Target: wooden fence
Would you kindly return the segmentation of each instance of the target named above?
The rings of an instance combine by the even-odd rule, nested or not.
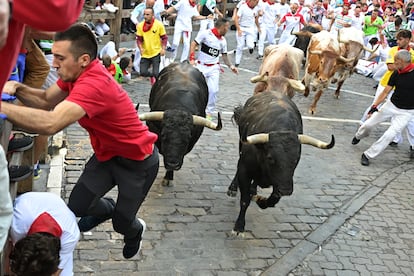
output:
[[[118,49],[121,41],[129,41],[135,39],[135,34],[129,35],[121,34],[121,26],[123,18],[129,18],[132,10],[130,9],[122,9],[123,4],[123,0],[113,0],[113,4],[120,9],[115,13],[111,13],[105,10],[95,10],[95,5],[98,0],[94,0],[90,1],[89,5],[85,6],[80,16],[79,17],[78,22],[87,22],[96,20],[100,19],[104,19],[109,21],[110,29],[110,33],[102,38],[102,43],[106,43],[108,41],[114,41],[117,49]],[[223,15],[231,15],[233,11],[236,6],[236,3],[227,3],[227,0],[223,0],[218,6]],[[173,30],[173,25],[166,28],[167,34],[172,34]],[[193,29],[197,31],[197,28]]]

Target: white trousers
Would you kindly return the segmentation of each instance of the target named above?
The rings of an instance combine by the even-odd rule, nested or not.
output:
[[[172,58],[172,62],[176,59],[178,46],[179,46],[181,38],[182,38],[183,46],[180,62],[182,62],[188,59],[189,52],[190,48],[191,35],[191,31],[188,31],[174,30],[173,40],[172,45],[172,47],[174,50]]]
[[[240,37],[236,31],[236,33],[237,45],[235,59],[235,64],[240,64],[240,63],[242,56],[242,52],[245,45],[246,44],[249,50],[250,49],[254,49],[254,43],[256,39],[256,33],[254,28],[253,27],[249,28],[245,28],[241,27],[242,33]]]
[[[378,86],[375,94],[374,99],[372,103],[374,103],[382,92],[385,87],[378,83]],[[406,128],[407,128],[408,133],[414,133],[414,117],[413,117],[408,124]],[[403,141],[403,139],[402,132],[400,132],[394,137],[393,142],[398,143],[402,143]],[[367,116],[369,111],[370,110],[372,105],[368,107],[367,107],[361,119],[361,124],[365,121],[367,120]],[[389,101],[390,100],[392,95],[394,92],[394,90],[391,90],[387,97],[387,101]],[[380,109],[382,105],[380,105],[376,108]]]
[[[3,247],[7,240],[10,225],[12,220],[13,208],[12,202],[9,191],[9,179],[8,166],[6,158],[5,153],[2,146],[0,146],[0,252],[2,252]]]
[[[109,41],[108,43],[104,45],[104,46],[101,50],[99,54],[99,57],[101,60],[104,55],[108,55],[112,58],[118,55],[118,53],[116,49],[115,43],[113,41]]]
[[[104,35],[106,32],[110,31],[110,27],[105,23],[97,23],[95,26],[95,31],[96,35],[100,36],[100,37]]]
[[[277,29],[275,25],[273,26],[262,25],[260,28],[261,32],[259,33],[258,50],[258,54],[261,56],[263,56],[264,50],[264,43],[267,38],[268,44],[275,44],[275,37],[277,30]]]
[[[220,65],[216,64],[212,66],[208,66],[201,64],[203,63],[198,63],[197,65],[197,69],[199,69],[203,74],[206,80],[208,88],[209,95],[208,99],[208,103],[206,109],[206,113],[211,115],[212,114],[216,111],[217,93],[218,95],[219,87]]]
[[[395,136],[403,130],[407,126],[414,115],[414,109],[401,109],[396,107],[391,101],[387,101],[380,109],[378,112],[373,113],[371,117],[362,124],[358,130],[355,136],[358,139],[360,139],[368,136],[371,130],[378,124],[391,119],[391,125],[377,141],[372,144],[370,148],[363,153],[369,158],[374,158],[380,154],[389,144],[393,140]],[[414,133],[410,133],[410,131],[407,131],[407,135],[410,145],[414,147]]]
[[[212,29],[214,26],[214,19],[205,19],[198,21],[200,22],[199,31],[202,31],[208,29]]]
[[[141,55],[140,51],[138,47],[136,47],[135,50],[134,58],[133,62],[133,66],[136,72],[139,73],[140,73],[140,65]]]

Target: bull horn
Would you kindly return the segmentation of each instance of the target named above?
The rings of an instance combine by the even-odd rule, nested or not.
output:
[[[162,111],[154,111],[156,112],[152,112],[144,113],[139,115],[139,119],[142,121],[161,121],[163,118],[164,112]]]
[[[339,56],[338,59],[345,63],[348,63],[354,61],[354,58],[346,58],[342,56]]]
[[[213,122],[203,117],[197,115],[193,115],[193,124],[195,125],[204,126],[209,128],[213,130],[221,130],[222,128],[222,124],[221,115],[219,111],[218,116],[218,123],[216,124]]]
[[[300,134],[299,136],[298,134],[298,138],[301,144],[307,144],[323,149],[331,149],[335,144],[335,139],[333,134],[330,143],[323,142],[317,139],[307,135]]]
[[[269,134],[267,133],[260,133],[258,134],[250,135],[246,138],[246,142],[249,144],[258,144],[267,143],[269,140]]]
[[[374,48],[376,49],[369,49],[368,47],[364,46],[363,47],[364,50],[369,52],[372,53],[376,52],[380,45],[378,45]]]
[[[291,79],[288,78],[287,80],[289,84],[294,90],[298,91],[303,92],[305,91],[305,87],[302,83],[302,82],[297,80]]]
[[[322,53],[322,51],[320,50],[309,50],[309,53],[312,54],[317,55],[321,55]]]
[[[266,82],[267,84],[268,78],[268,72],[263,73],[262,75],[258,75],[251,78],[250,81],[252,83],[262,82]]]

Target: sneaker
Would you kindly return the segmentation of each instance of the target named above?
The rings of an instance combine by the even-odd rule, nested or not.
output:
[[[142,228],[141,229],[137,235],[133,238],[129,239],[125,238],[124,239],[125,244],[123,250],[123,254],[124,258],[129,259],[136,255],[138,253],[139,253],[142,247],[142,238],[144,234],[146,229],[146,225],[145,221],[139,218],[138,217],[138,222],[140,223]]]
[[[170,46],[169,45],[166,49],[167,52],[174,52],[174,49]]]
[[[156,78],[154,77],[150,77],[150,81],[151,85],[154,85],[156,81]]]
[[[410,159],[414,159],[414,150],[412,146],[410,146]]]
[[[361,157],[361,165],[365,166],[369,166],[369,160],[367,156],[363,153]]]
[[[351,143],[354,145],[358,144],[360,141],[360,139],[358,139],[355,137],[354,136]]]
[[[24,136],[20,138],[13,137],[9,142],[8,148],[8,152],[16,152],[14,151],[22,152],[32,148],[34,143],[33,140],[33,138],[29,136]]]
[[[109,212],[111,213],[103,217],[87,216],[82,217],[79,221],[78,224],[79,229],[81,232],[85,232],[89,231],[112,217],[113,212]],[[111,198],[102,198],[106,200],[111,204],[112,210],[114,209],[116,204],[114,200]]]
[[[39,163],[35,163],[37,164],[34,164],[33,169],[33,179],[35,179],[35,180],[40,178],[40,175],[42,171],[40,168],[40,167]]]
[[[249,49],[249,53],[252,54],[254,50],[255,49]]]
[[[8,167],[10,182],[18,182],[24,180],[29,177],[32,173],[32,170],[30,166],[22,165],[20,166],[9,166],[9,169]]]
[[[206,117],[207,120],[212,121],[213,119],[211,114],[207,114]]]
[[[116,13],[114,12],[118,11],[119,8],[114,6],[112,3],[105,3],[102,5],[102,9],[106,10],[111,13]]]
[[[263,56],[261,55],[260,55],[255,59],[259,60],[263,60]]]
[[[239,66],[239,64],[235,64],[235,67],[238,68]]]
[[[393,147],[397,147],[398,145],[398,143],[393,141],[389,143],[389,146]]]

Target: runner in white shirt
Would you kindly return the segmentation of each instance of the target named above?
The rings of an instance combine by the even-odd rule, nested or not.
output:
[[[357,5],[352,11],[353,11],[351,17],[352,17],[352,21],[351,26],[355,27],[357,29],[362,31],[362,30],[364,23],[364,14],[362,13],[361,6]]]
[[[213,15],[213,18],[214,17],[216,13],[218,17],[223,17],[223,15],[218,9],[216,6],[217,5],[216,0],[201,0],[198,5],[198,10],[200,15],[204,16]],[[205,30],[206,29],[210,29],[214,27],[214,19],[202,19],[201,21],[200,19],[200,24],[199,31]]]
[[[289,12],[290,12],[290,5],[286,3],[288,1],[286,0],[280,0],[280,3],[276,3],[277,6],[279,11],[279,20],[286,14]],[[284,28],[284,26],[279,26],[278,29],[278,33],[282,33]]]
[[[197,9],[196,3],[191,0],[181,0],[176,4],[172,6],[165,11],[167,15],[177,12],[177,15],[174,27],[174,31],[173,40],[171,47],[173,52],[172,56],[171,61],[174,61],[177,55],[177,49],[179,45],[181,37],[183,42],[183,47],[180,62],[187,60],[190,48],[191,35],[192,31],[192,20],[213,19],[213,15],[205,16],[200,16],[200,15]]]
[[[59,257],[60,261],[58,267],[61,271],[60,276],[66,276],[73,275],[73,252],[80,237],[80,233],[75,216],[62,199],[54,194],[46,192],[28,192],[19,196],[15,199],[13,217],[10,232],[13,244],[19,249],[19,252],[16,251],[14,256],[20,255],[22,249],[18,244],[24,243],[33,234],[40,233],[44,233],[47,240],[52,243],[56,240],[56,238],[60,239],[60,246]],[[34,260],[37,258],[42,258],[41,250],[32,251]],[[23,253],[29,254],[30,250],[27,250]],[[33,244],[27,248],[33,249]],[[18,261],[11,257],[12,261]]]
[[[292,46],[294,45],[296,38],[296,36],[291,34],[291,31],[296,32],[300,30],[300,26],[301,24],[305,27],[306,23],[302,15],[298,11],[299,6],[297,1],[296,0],[292,0],[291,3],[291,12],[289,12],[281,18],[282,19],[278,22],[278,26],[285,24],[284,30],[283,31],[280,37],[278,45],[279,44],[288,44]]]
[[[219,55],[221,54],[224,62],[233,72],[237,74],[238,70],[235,66],[231,64],[227,55],[227,43],[224,36],[227,32],[229,28],[229,21],[224,18],[219,18],[216,22],[214,28],[201,31],[198,33],[195,39],[191,44],[190,55],[190,63],[197,66],[197,67],[203,74],[206,80],[208,86],[209,96],[206,112],[206,118],[210,120],[212,119],[212,115],[216,108],[217,94],[219,90],[219,78],[221,70],[221,67],[219,63]],[[198,56],[196,62],[195,53],[196,46],[199,48]]]
[[[237,31],[236,33],[237,45],[235,59],[235,63],[236,67],[239,66],[242,56],[242,52],[246,43],[249,50],[249,53],[252,54],[254,49],[254,43],[256,39],[256,35],[255,26],[257,26],[257,29],[260,30],[260,26],[258,24],[258,11],[256,7],[258,3],[258,0],[248,0],[238,8],[235,23]]]
[[[299,3],[299,7],[297,11],[298,13],[302,14],[303,17],[306,23],[308,23],[311,17],[310,12],[311,14],[311,12],[310,8],[312,3],[309,3],[309,1],[305,2],[305,0],[298,0]],[[294,1],[290,1],[291,5],[293,2]]]
[[[258,55],[257,59],[262,59],[264,51],[264,44],[266,38],[269,44],[275,44],[275,37],[277,30],[276,22],[278,22],[279,12],[278,6],[275,4],[275,0],[264,0],[259,2],[258,7],[259,11],[259,15],[260,29],[258,45]]]

